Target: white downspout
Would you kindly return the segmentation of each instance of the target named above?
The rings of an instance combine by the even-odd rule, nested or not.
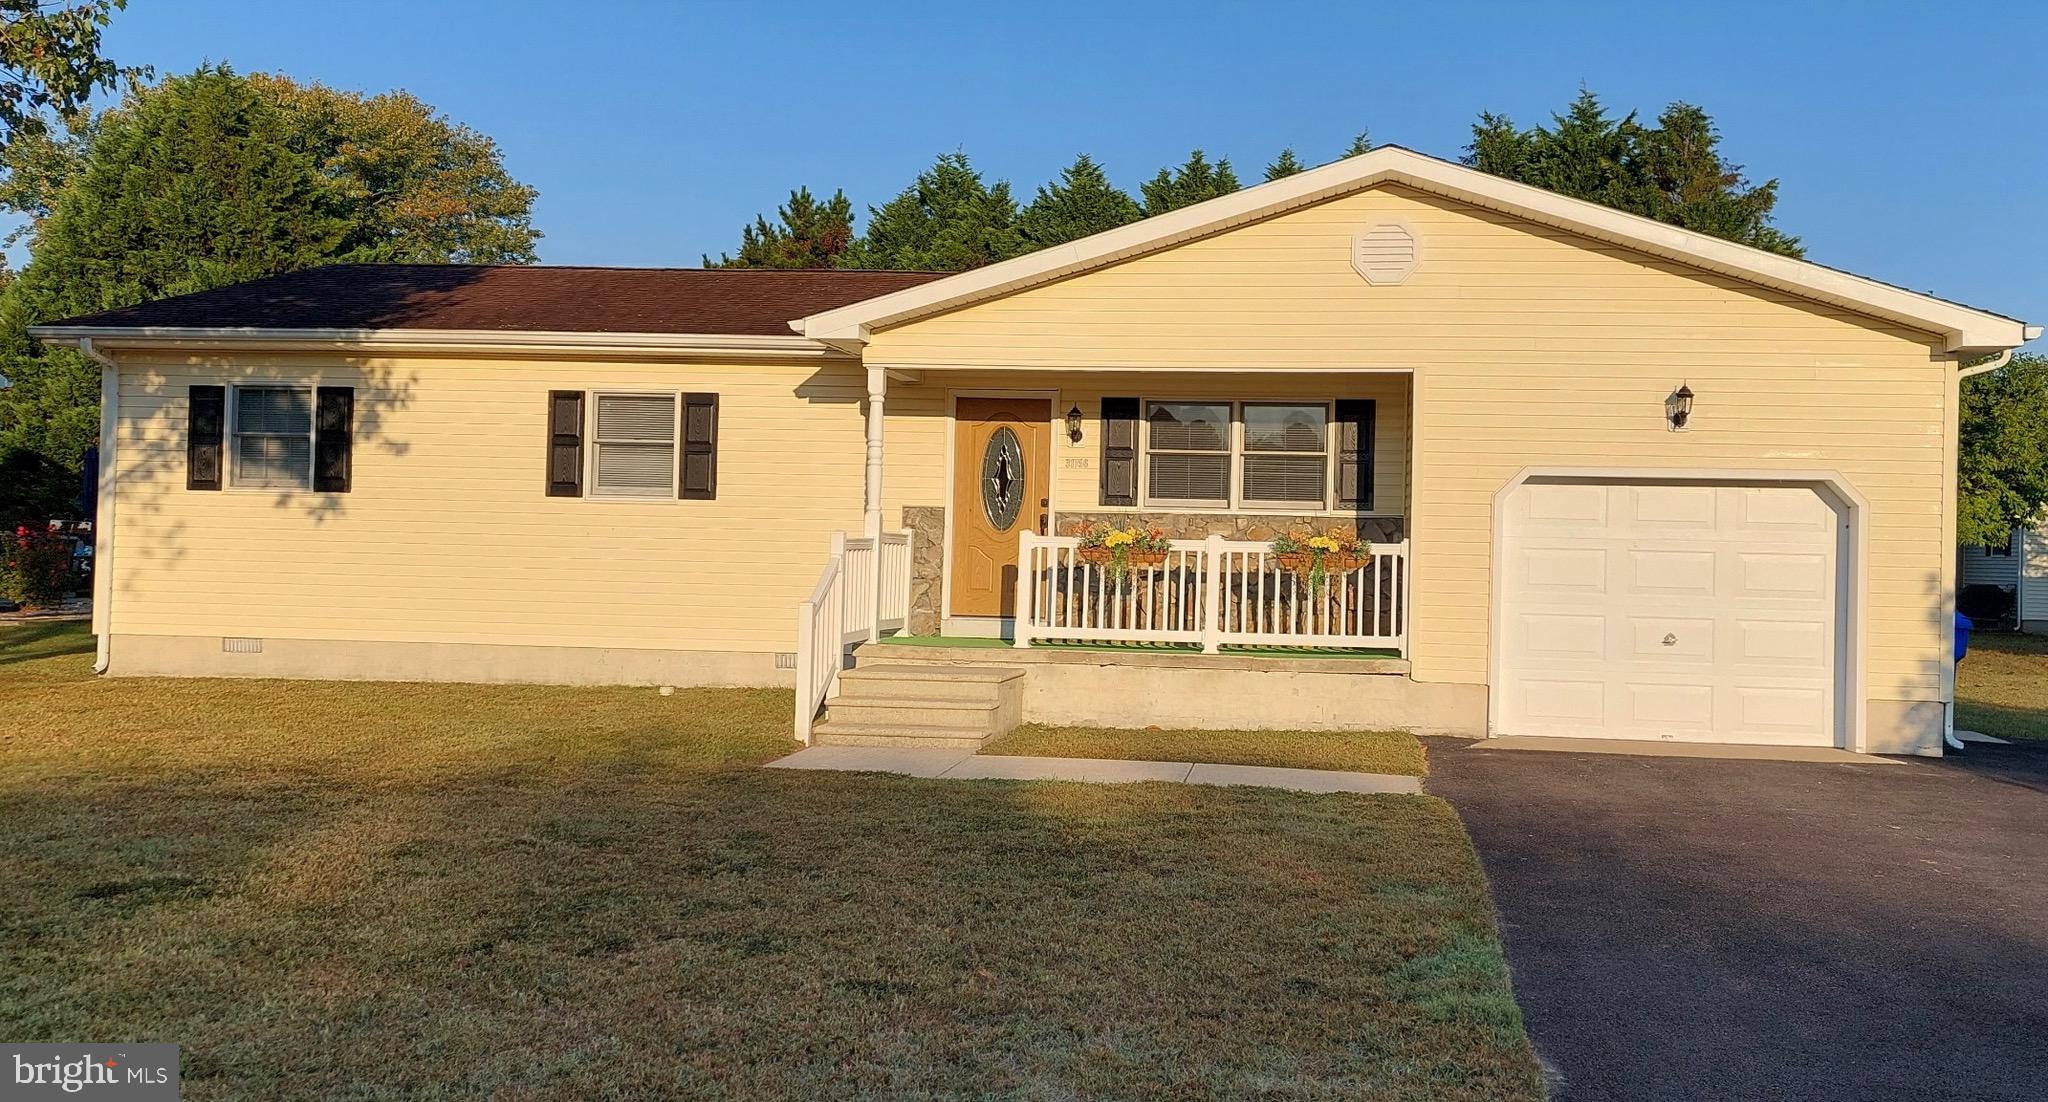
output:
[[[864,534],[870,542],[869,570],[870,620],[866,626],[868,642],[880,640],[880,623],[882,616],[882,569],[883,491],[885,404],[887,381],[886,369],[870,365],[866,370],[867,408],[864,495]]]
[[[101,418],[94,527],[93,589],[92,628],[96,638],[94,674],[105,674],[110,664],[111,618],[117,463],[116,446],[119,391],[117,366],[112,359],[94,347],[92,338],[80,337],[78,350],[101,366]]]

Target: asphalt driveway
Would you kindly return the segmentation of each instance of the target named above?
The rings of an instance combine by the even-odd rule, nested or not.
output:
[[[1561,1099],[2038,1099],[2048,1096],[2048,748],[1973,748],[1967,757],[1883,765],[1827,765],[1471,750],[1462,739],[1429,739],[1430,790],[1456,806],[1476,843],[1499,905],[1518,999]]]

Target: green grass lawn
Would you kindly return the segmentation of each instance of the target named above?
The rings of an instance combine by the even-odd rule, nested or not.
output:
[[[0,1038],[15,1040],[167,1040],[183,1044],[186,1099],[1209,1098],[1537,1099],[1542,1087],[1508,984],[1483,877],[1456,816],[1434,798],[1329,796],[1195,786],[956,782],[751,768],[790,749],[788,692],[613,689],[91,678],[90,640],[78,626],[0,629]]]
[[[981,749],[982,754],[1167,761],[1343,770],[1421,776],[1426,772],[1423,748],[1412,734],[1393,732],[1216,731],[1055,727],[1034,724],[1019,727],[1011,734]]]
[[[1955,725],[1960,729],[1973,730],[2003,738],[2048,740],[2048,636],[2001,633],[1973,633],[1968,653],[1957,669]]]

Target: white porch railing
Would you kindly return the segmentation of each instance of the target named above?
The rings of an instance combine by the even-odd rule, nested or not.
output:
[[[817,712],[836,687],[848,647],[878,637],[884,630],[901,630],[906,626],[910,577],[910,532],[882,532],[880,569],[877,573],[875,541],[867,537],[850,537],[842,532],[833,534],[826,563],[810,597],[799,605],[797,618],[795,730],[798,741],[808,744]],[[880,609],[873,600],[879,579]]]
[[[1198,643],[1209,654],[1226,645],[1386,648],[1406,655],[1408,612],[1407,542],[1366,544],[1372,558],[1356,570],[1330,574],[1317,588],[1279,564],[1268,544],[1221,539],[1172,541],[1164,563],[1132,567],[1120,584],[1111,580],[1107,570],[1082,560],[1076,537],[1043,537],[1028,533],[1021,537],[1014,640],[1021,647],[1043,641]]]

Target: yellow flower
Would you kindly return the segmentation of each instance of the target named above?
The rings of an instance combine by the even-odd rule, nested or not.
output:
[[[1335,552],[1340,548],[1337,540],[1328,536],[1316,536],[1307,541],[1309,547],[1327,552]]]
[[[1106,536],[1104,542],[1105,546],[1114,547],[1125,545],[1134,542],[1135,536],[1127,531],[1113,531]]]

